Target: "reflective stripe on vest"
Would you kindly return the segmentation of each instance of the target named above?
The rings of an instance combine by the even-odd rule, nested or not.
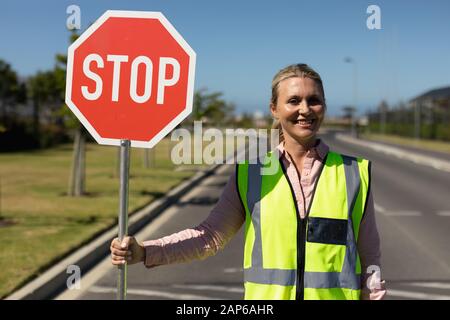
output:
[[[368,186],[368,161],[329,152],[322,172],[316,185],[317,189],[313,197],[308,212],[307,237],[305,245],[305,255],[303,279],[305,299],[330,298],[359,298],[360,282],[360,268],[355,239],[359,230],[359,225],[365,205]],[[297,257],[298,251],[296,240],[298,211],[289,182],[281,168],[273,175],[261,175],[261,164],[239,164],[237,172],[237,179],[239,194],[246,211],[246,237],[244,260],[244,278],[246,289],[246,299],[294,299],[298,273]]]

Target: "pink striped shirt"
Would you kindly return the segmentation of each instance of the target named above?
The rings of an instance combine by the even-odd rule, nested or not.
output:
[[[146,252],[145,266],[151,268],[160,265],[187,262],[197,259],[202,259],[215,254],[218,250],[222,249],[237,232],[245,221],[245,212],[238,195],[235,173],[232,173],[217,203],[208,216],[200,225],[194,228],[189,228],[174,234],[155,240],[144,241]],[[363,273],[368,267],[373,265],[380,266],[380,242],[375,219],[375,213],[372,193],[370,190],[366,210],[361,221],[357,244],[362,266],[362,299],[378,300],[383,299],[386,293],[384,282],[379,283],[375,280],[380,278]],[[324,159],[330,148],[319,138],[316,146],[307,151],[304,161],[302,170],[298,175],[294,164],[285,150],[282,143],[276,147],[294,191],[300,216],[304,218],[308,207],[313,195],[315,183],[319,177]],[[374,289],[369,290],[366,284],[369,281]]]

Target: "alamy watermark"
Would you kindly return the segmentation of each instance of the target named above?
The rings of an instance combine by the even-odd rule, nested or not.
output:
[[[66,21],[66,26],[68,30],[80,30],[81,28],[81,10],[79,6],[77,5],[69,5],[66,9],[66,13],[69,15]]]
[[[73,4],[66,7],[66,12],[69,16],[67,18],[66,22],[66,26],[68,30],[81,30],[81,8],[77,5]],[[366,25],[369,30],[381,30],[381,10],[379,6],[372,4],[367,7],[366,13],[371,15],[366,18]]]
[[[377,29],[377,30],[381,29],[381,10],[379,6],[377,5],[369,5],[367,8],[366,13],[371,15],[367,18],[366,23],[366,25],[369,30],[373,30]]]
[[[367,278],[366,283],[367,288],[371,290],[372,291],[375,289],[380,290],[381,288],[381,270],[379,266],[377,265],[371,265],[367,267],[367,269],[366,273],[372,275]]]
[[[177,165],[184,164],[188,165],[193,164],[233,164],[246,162],[250,164],[261,164],[261,174],[266,175],[276,174],[278,168],[279,162],[276,148],[280,142],[278,129],[244,129],[240,128],[234,129],[228,128],[224,129],[210,128],[204,130],[201,121],[194,121],[194,127],[192,131],[185,128],[173,130],[171,136],[171,140],[178,143],[171,149],[171,161]],[[272,150],[271,156],[267,153]]]
[[[66,270],[66,273],[70,275],[67,279],[66,281],[66,285],[69,290],[77,290],[81,289],[81,270],[79,266],[77,265],[69,265]]]

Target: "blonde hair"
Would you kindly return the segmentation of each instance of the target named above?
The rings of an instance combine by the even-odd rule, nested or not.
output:
[[[314,70],[306,64],[294,64],[286,67],[280,70],[274,77],[272,81],[272,90],[271,103],[275,106],[277,105],[278,95],[278,91],[280,82],[289,78],[295,77],[299,77],[303,78],[306,77],[311,79],[315,81],[318,85],[320,89],[322,94],[323,100],[325,103],[325,97],[323,85],[322,80],[319,74]],[[272,125],[272,129],[278,129],[280,132],[280,142],[284,140],[283,134],[280,121],[275,118]]]

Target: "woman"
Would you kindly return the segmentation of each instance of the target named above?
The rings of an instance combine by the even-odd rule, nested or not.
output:
[[[187,229],[163,238],[139,243],[134,237],[126,237],[120,244],[117,238],[111,243],[112,263],[116,265],[142,262],[149,268],[166,264],[192,261],[213,255],[229,241],[245,222],[244,274],[245,299],[382,299],[385,295],[384,282],[379,282],[379,274],[371,274],[370,270],[379,269],[380,261],[379,238],[374,217],[374,205],[370,188],[370,161],[332,152],[324,142],[316,137],[326,111],[324,90],[320,76],[306,64],[295,64],[280,70],[273,79],[270,109],[274,119],[274,128],[280,129],[280,143],[275,151],[267,155],[279,158],[279,169],[273,174],[262,175],[261,164],[237,164],[235,173],[230,178],[218,202],[206,220],[195,228]]]

